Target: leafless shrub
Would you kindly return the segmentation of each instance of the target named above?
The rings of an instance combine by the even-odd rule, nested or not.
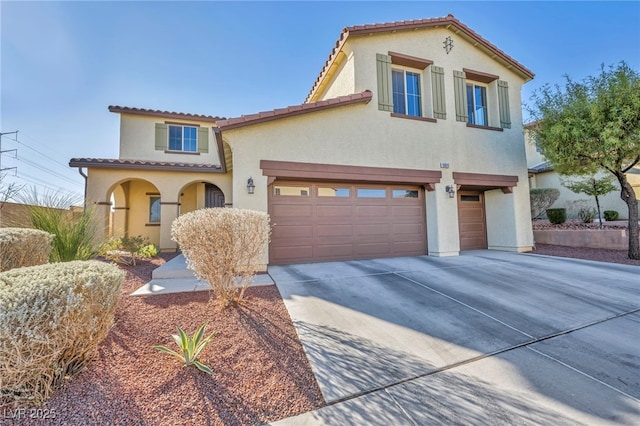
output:
[[[20,228],[0,228],[0,272],[16,268],[39,265],[48,263],[53,241],[54,235],[44,231],[32,229]]]
[[[179,244],[189,266],[198,278],[209,282],[216,296],[226,305],[242,300],[245,291],[256,272],[264,263],[263,258],[264,252],[268,245],[270,232],[269,216],[263,212],[240,209],[209,208],[194,211],[181,216],[172,223],[172,238]]]
[[[545,212],[558,198],[560,194],[559,190],[554,188],[532,188],[530,191],[531,218],[534,219],[541,217]]]
[[[0,372],[0,404],[8,402],[16,406],[40,404],[68,377],[82,370],[95,354],[99,343],[106,337],[113,322],[114,314],[124,275],[116,266],[96,261],[74,261],[22,268],[0,273]]]

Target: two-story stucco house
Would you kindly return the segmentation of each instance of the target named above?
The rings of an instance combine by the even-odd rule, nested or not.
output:
[[[453,256],[464,250],[484,248],[525,252],[533,246],[520,93],[522,85],[533,78],[532,72],[449,14],[449,17],[350,27],[344,29],[303,104],[225,120],[216,117],[111,106],[110,111],[121,114],[120,160],[74,158],[69,165],[88,169],[87,198],[100,205],[106,228],[118,234],[147,235],[164,250],[176,248],[170,237],[171,222],[181,213],[208,206],[228,206],[265,211],[271,215],[273,231],[265,262],[273,264],[411,255]],[[109,229],[110,210],[115,212]]]

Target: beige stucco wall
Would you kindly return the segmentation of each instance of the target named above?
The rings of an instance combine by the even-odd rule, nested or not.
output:
[[[525,139],[525,146],[527,162],[527,167],[532,167],[546,161],[546,158],[542,154],[542,153],[537,151],[535,140],[535,134],[531,131],[525,129],[524,133]]]
[[[516,250],[525,250],[532,245],[527,176],[521,130],[515,129],[498,132],[469,128],[462,123],[447,120],[434,123],[394,118],[381,111],[372,102],[367,105],[355,105],[238,129],[223,133],[234,153],[234,206],[267,211],[267,181],[259,168],[260,159],[273,160],[433,170],[441,170],[444,177],[434,192],[427,192],[428,240],[430,254],[453,255],[458,253],[457,208],[456,200],[449,198],[444,189],[446,185],[454,184],[452,171],[494,174],[518,175],[519,183],[512,194],[497,193],[490,201],[500,217],[493,215],[487,219],[490,231],[489,241],[500,247]],[[256,186],[255,194],[248,195],[245,187],[248,176],[253,176]],[[450,169],[440,169],[440,162],[449,162]],[[508,227],[504,225],[503,216],[511,217]],[[493,229],[500,230],[500,235],[491,233]]]
[[[139,235],[148,236],[151,242],[158,245],[162,250],[174,250],[177,245],[171,240],[170,231],[171,224],[178,215],[181,208],[177,203],[185,201],[183,213],[195,206],[204,206],[204,186],[201,182],[207,182],[218,186],[224,194],[226,203],[233,203],[233,195],[231,174],[206,173],[200,172],[161,171],[130,169],[89,169],[86,199],[90,205],[94,205],[104,224],[100,238],[109,237],[109,219],[112,207],[128,207],[128,234],[132,236]],[[146,192],[159,193],[163,203],[171,203],[161,205],[161,226],[146,226],[149,210],[149,196]],[[120,191],[119,186],[127,181],[128,191]],[[111,205],[111,194],[115,192],[116,206]],[[114,231],[123,227],[116,219]],[[120,200],[126,202],[125,206],[119,205]],[[202,195],[195,188],[202,188]],[[123,196],[124,192],[128,192],[128,197]]]
[[[320,99],[328,99],[352,94],[356,92],[355,85],[355,65],[354,56],[349,47],[350,46],[345,46],[344,53],[341,53],[340,65],[336,65],[336,69],[331,71],[331,76],[330,80],[327,84],[326,90]]]
[[[166,119],[159,117],[151,117],[122,113],[120,124],[120,148],[119,159],[132,159],[171,162],[202,163],[220,165],[216,141],[212,129],[212,123],[187,120]],[[155,123],[165,123],[165,120],[174,123],[198,125],[208,129],[209,133],[208,140],[208,153],[197,154],[189,153],[166,153],[165,151],[155,150]]]
[[[571,203],[580,200],[586,200],[589,206],[596,208],[595,198],[584,194],[578,194],[573,192],[561,184],[561,176],[555,172],[551,171],[549,172],[539,173],[535,175],[535,187],[540,188],[557,188],[560,192],[560,196],[551,207],[554,208],[568,208],[567,212],[570,218],[574,218],[571,214]],[[621,200],[620,195],[619,184],[615,180],[613,182],[617,189],[604,196],[599,197],[600,206],[602,211],[607,210],[614,210],[618,211],[620,219],[628,219],[628,209],[626,204]],[[569,179],[574,181],[583,178],[579,177]],[[568,177],[562,177],[562,179],[568,179]],[[607,176],[603,174],[599,176]]]

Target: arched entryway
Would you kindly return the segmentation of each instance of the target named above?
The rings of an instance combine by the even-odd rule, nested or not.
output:
[[[225,207],[225,197],[223,191],[215,185],[209,183],[205,183],[205,208],[221,207]]]

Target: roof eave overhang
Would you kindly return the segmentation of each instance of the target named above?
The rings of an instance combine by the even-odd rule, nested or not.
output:
[[[125,163],[119,162],[119,160],[115,160],[112,162],[98,162],[85,159],[72,159],[69,163],[70,167],[86,168],[91,169],[110,169],[133,170],[171,171],[192,172],[219,173],[226,173],[221,166],[197,164],[147,164]]]

